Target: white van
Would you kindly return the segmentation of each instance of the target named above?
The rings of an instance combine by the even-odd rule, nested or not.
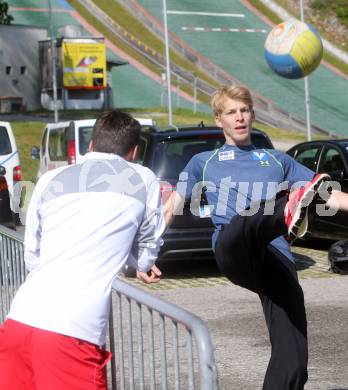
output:
[[[37,178],[48,171],[65,165],[79,163],[82,156],[87,152],[92,133],[93,127],[95,123],[95,119],[88,119],[84,120],[76,120],[64,122],[52,123],[48,124],[43,131],[40,148],[33,146],[31,152],[32,159],[40,159],[39,168]],[[153,119],[140,118],[136,118],[141,125],[154,125]]]
[[[0,166],[2,166],[7,170],[5,175],[8,186],[11,199],[11,206],[12,208],[13,190],[14,187],[17,182],[22,180],[22,171],[17,147],[14,135],[11,126],[9,122],[4,122],[0,121]]]

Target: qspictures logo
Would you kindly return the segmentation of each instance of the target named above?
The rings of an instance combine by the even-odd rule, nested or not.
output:
[[[285,190],[291,191],[304,186],[307,182],[297,182],[290,186],[288,182],[279,183],[275,182],[235,182],[229,177],[222,178],[220,184],[207,181],[201,181],[194,184],[188,194],[188,177],[186,172],[181,172],[176,188],[178,193],[190,200],[190,210],[193,215],[203,217],[202,212],[201,198],[202,188],[206,188],[209,210],[205,206],[204,211],[210,211],[209,215],[227,215],[227,204],[232,191],[237,202],[234,207],[237,214],[249,216],[253,215],[259,210],[262,199],[268,202],[264,210],[265,215],[271,215],[274,211],[275,197],[278,192]],[[116,170],[109,162],[104,162],[100,165],[104,167],[103,171],[93,169],[93,165],[87,165],[79,172],[78,179],[69,182],[74,184],[72,188],[67,188],[65,183],[55,180],[51,181],[45,193],[45,201],[68,192],[94,191],[118,193],[135,198],[139,201],[144,201],[146,189],[140,176],[126,164]],[[21,221],[25,226],[26,212],[35,186],[33,182],[21,181],[14,186],[13,211],[19,214]],[[328,207],[326,202],[330,195],[331,190],[341,191],[340,183],[335,181],[329,181],[327,186],[322,186],[317,193],[319,200],[316,204],[315,212],[320,216],[334,216],[338,210],[338,205]],[[159,212],[154,204],[147,208],[148,218],[151,219],[153,213]],[[183,215],[183,211],[185,202],[181,202],[181,206],[175,209],[174,215]],[[255,161],[268,161],[264,155],[255,155]],[[212,193],[218,201],[213,204],[209,204],[209,198]],[[166,188],[173,189],[172,185],[168,182],[161,182],[162,187],[167,184]]]

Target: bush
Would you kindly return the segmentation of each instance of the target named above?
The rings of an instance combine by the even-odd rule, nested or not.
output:
[[[321,10],[326,9],[329,5],[327,0],[312,0],[310,4],[310,7],[316,10]]]
[[[340,7],[336,10],[336,14],[338,18],[343,19],[348,19],[348,7]]]

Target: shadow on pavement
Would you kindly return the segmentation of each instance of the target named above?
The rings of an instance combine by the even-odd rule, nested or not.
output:
[[[318,250],[328,250],[332,244],[337,241],[335,241],[322,239],[323,240],[315,239],[309,239],[303,240],[299,239],[294,242],[294,246],[313,249]]]
[[[312,266],[316,263],[311,257],[304,255],[296,253],[293,253],[295,261],[296,269],[298,271],[299,271],[310,268]]]
[[[171,259],[167,258],[159,261],[157,265],[160,269],[162,273],[164,278],[169,279],[185,279],[215,277],[220,277],[222,276],[218,269],[214,258],[195,259],[189,258],[179,258]]]

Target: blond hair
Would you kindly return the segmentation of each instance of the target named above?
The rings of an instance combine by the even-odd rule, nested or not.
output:
[[[229,86],[224,86],[220,88],[214,92],[211,98],[211,106],[213,110],[215,117],[223,112],[226,98],[228,98],[242,102],[249,106],[251,110],[253,107],[253,102],[250,90],[242,86],[238,86],[228,85]]]

